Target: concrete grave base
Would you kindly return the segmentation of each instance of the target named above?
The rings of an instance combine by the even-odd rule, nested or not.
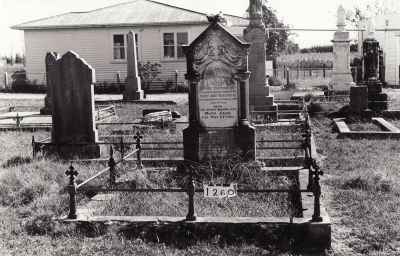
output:
[[[49,143],[50,144],[45,144],[43,149],[45,153],[52,154],[56,154],[63,158],[69,158],[75,156],[82,157],[90,159],[103,158],[108,156],[107,149],[106,145],[100,144],[95,144],[93,143],[84,145],[76,144],[56,145]]]
[[[124,91],[123,94],[123,101],[127,101],[142,100],[143,98],[144,93],[143,90],[139,90],[141,91]]]

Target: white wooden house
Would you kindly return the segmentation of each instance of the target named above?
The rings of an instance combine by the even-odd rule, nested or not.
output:
[[[384,54],[385,74],[385,80],[390,84],[395,85],[399,85],[400,67],[400,13],[385,13],[374,16],[374,20],[376,29],[375,35]],[[361,57],[362,55],[362,43],[365,38],[365,31],[358,31],[358,52]],[[365,29],[368,20],[364,20],[359,23],[359,29]]]
[[[116,82],[116,73],[121,72],[121,81],[125,80],[127,69],[126,55],[127,51],[127,34],[131,29],[136,35],[138,60],[161,64],[162,73],[159,78],[165,81],[172,78],[176,69],[182,77],[186,72],[186,59],[180,46],[185,44],[189,44],[208,27],[209,23],[205,14],[149,0],[138,0],[87,12],[73,13],[68,13],[12,26],[11,29],[24,30],[27,79],[32,80],[36,79],[40,83],[45,83],[45,57],[47,52],[58,52],[62,55],[70,50],[75,52],[96,70],[96,82],[111,81]],[[225,26],[235,35],[242,38],[243,30],[248,24],[249,19],[225,14]]]

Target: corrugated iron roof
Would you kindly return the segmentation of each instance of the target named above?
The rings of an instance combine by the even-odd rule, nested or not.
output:
[[[130,2],[103,8],[87,12],[73,12],[42,19],[12,26],[11,29],[18,29],[22,30],[35,29],[69,28],[74,27],[105,27],[123,26],[146,25],[187,24],[208,23],[205,14],[149,0],[138,0]],[[249,19],[231,15],[224,15],[224,18],[234,25],[242,25],[246,26],[249,22]]]

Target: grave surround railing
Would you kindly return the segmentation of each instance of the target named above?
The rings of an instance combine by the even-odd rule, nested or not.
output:
[[[189,181],[186,188],[157,189],[142,189],[120,188],[114,188],[115,182],[115,167],[124,161],[130,156],[137,152],[137,165],[139,169],[143,168],[141,157],[141,151],[144,149],[140,146],[147,143],[140,142],[144,137],[138,131],[134,137],[136,141],[136,149],[127,155],[122,157],[119,161],[115,162],[113,155],[113,150],[111,145],[110,150],[110,158],[108,162],[108,167],[85,181],[76,186],[74,179],[78,174],[71,162],[71,165],[66,173],[70,179],[68,187],[68,192],[70,196],[70,209],[67,219],[77,219],[75,194],[80,191],[111,192],[173,192],[186,192],[189,198],[188,205],[188,213],[185,220],[188,221],[196,221],[194,197],[195,192],[203,192],[202,188],[196,190],[193,177],[194,169],[190,164],[187,169],[188,181]],[[314,197],[314,213],[311,221],[315,222],[319,222],[323,221],[320,212],[320,202],[321,188],[319,182],[319,176],[324,175],[313,156],[311,142],[311,131],[308,116],[305,122],[306,133],[303,136],[302,147],[305,151],[305,168],[309,169],[309,181],[306,189],[264,189],[260,190],[248,189],[238,189],[237,193],[270,193],[274,192],[283,193],[297,193],[312,192]],[[110,171],[110,188],[96,188],[82,187],[86,184],[107,171]],[[129,150],[129,147],[125,147],[122,140],[121,141],[120,149],[123,153],[124,149]]]

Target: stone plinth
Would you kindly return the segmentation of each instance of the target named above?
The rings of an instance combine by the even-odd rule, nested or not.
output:
[[[232,156],[250,157],[254,160],[255,154],[255,129],[248,124],[249,105],[249,96],[248,79],[250,74],[247,70],[247,55],[250,44],[245,44],[225,30],[217,21],[213,21],[211,25],[188,46],[183,46],[187,61],[187,73],[184,77],[190,81],[189,100],[189,127],[183,131],[184,157],[186,161],[204,162],[217,159],[226,159]]]
[[[257,22],[252,22],[243,32],[245,41],[251,43],[252,45],[249,52],[249,57],[248,64],[251,75],[249,79],[249,102],[250,106],[253,106],[255,110],[264,111],[268,111],[277,109],[274,103],[274,97],[270,94],[266,76],[266,56],[265,45],[268,38],[266,34],[266,30],[263,24],[261,25]],[[252,17],[258,17],[257,13],[250,16]]]
[[[123,94],[123,101],[143,100],[143,90],[141,90],[141,81],[138,75],[137,62],[136,44],[135,39],[135,34],[131,30],[128,35],[128,40],[127,59],[128,63],[127,67],[128,71],[127,76],[125,80],[125,90]]]
[[[70,51],[63,55],[61,59],[57,60],[50,72],[52,99],[52,143],[59,144],[54,146],[57,152],[63,151],[66,145],[75,145],[74,150],[81,152],[87,157],[99,156],[99,147],[88,146],[84,143],[95,144],[98,140],[98,132],[95,126],[94,109],[94,94],[95,70],[75,53]]]
[[[330,90],[349,90],[351,86],[355,86],[351,73],[350,66],[350,45],[349,32],[338,31],[334,33],[333,46],[334,58],[333,62],[332,79],[332,84]]]
[[[350,107],[355,111],[363,111],[367,109],[368,107],[368,87],[364,86],[352,86],[350,89]]]
[[[255,153],[255,128],[250,126],[242,127],[234,127],[222,129],[210,128],[196,128],[192,126],[183,131],[184,141],[184,159],[197,162],[206,162],[210,160],[228,159],[233,156],[238,155],[253,158]]]
[[[41,109],[40,110],[40,114],[43,115],[51,115],[52,113],[52,109],[51,105],[52,101],[51,96],[51,90],[50,71],[52,67],[53,67],[55,63],[60,57],[58,53],[59,52],[47,52],[45,59],[46,73],[46,95],[44,101],[45,99],[45,107]]]

